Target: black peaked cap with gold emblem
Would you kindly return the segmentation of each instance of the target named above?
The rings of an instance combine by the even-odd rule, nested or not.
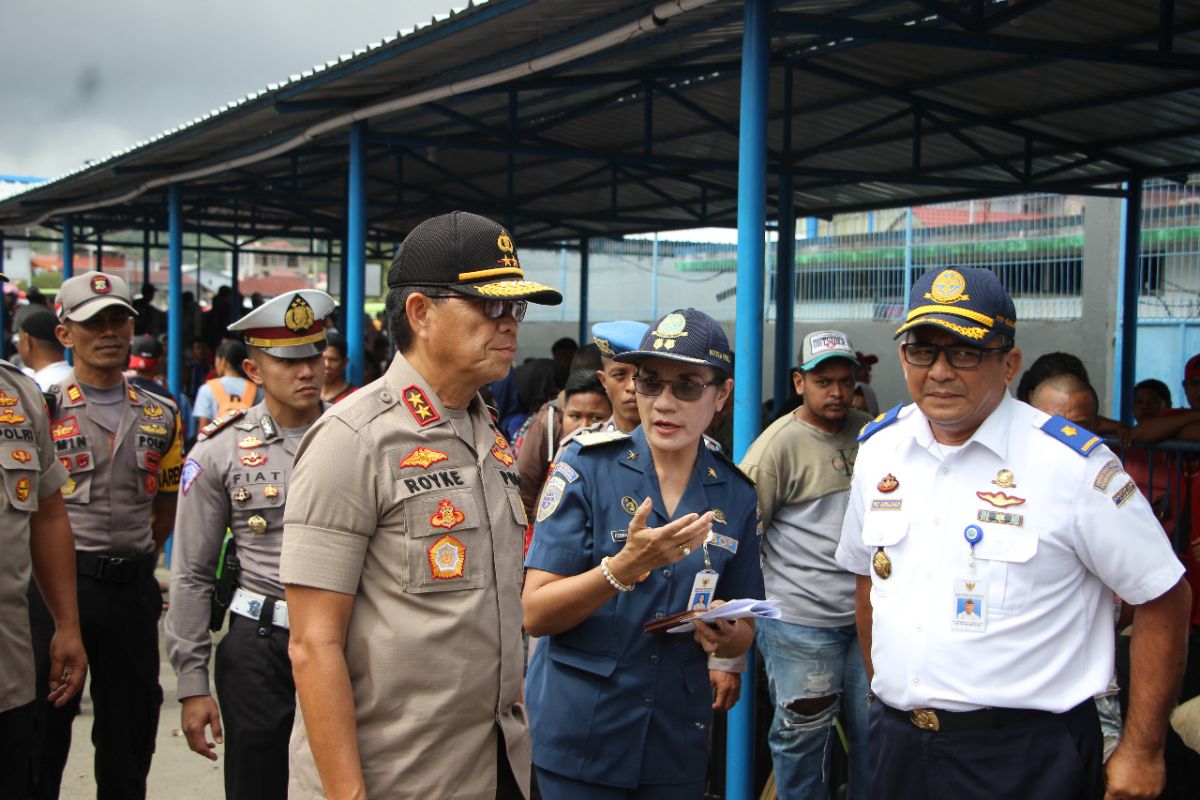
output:
[[[504,227],[487,218],[464,211],[455,211],[423,221],[411,231],[398,248],[388,272],[387,283],[389,288],[417,285],[446,288],[460,294],[485,299],[525,300],[543,305],[556,305],[562,302],[561,294],[549,286],[525,279],[512,238]]]
[[[660,358],[711,367],[730,377],[733,371],[732,356],[727,337],[719,323],[709,315],[694,308],[672,310],[643,335],[639,348],[614,355],[614,361],[630,363],[637,363],[648,358]]]
[[[931,325],[953,333],[965,342],[981,343],[997,334],[1015,336],[1016,326],[1015,306],[1011,296],[994,273],[988,269],[951,267],[931,270],[925,273],[914,283],[909,300],[909,309],[904,322],[896,332],[895,338],[918,326]]]
[[[307,358],[323,352],[326,338],[323,321],[334,311],[335,303],[331,296],[321,290],[296,290],[274,297],[229,326],[228,331],[243,333],[246,345],[260,348],[272,356],[288,359]]]

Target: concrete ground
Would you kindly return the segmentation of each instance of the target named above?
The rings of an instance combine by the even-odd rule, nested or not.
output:
[[[161,710],[156,748],[149,776],[148,800],[218,800],[224,797],[222,761],[212,762],[190,751],[180,728],[180,706],[176,697],[176,677],[166,657],[160,621],[160,680],[164,693],[164,702]],[[93,718],[89,687],[85,685],[80,715],[73,724],[71,752],[63,775],[60,800],[91,800],[96,797],[91,729]],[[165,586],[166,572],[159,569],[160,582]]]

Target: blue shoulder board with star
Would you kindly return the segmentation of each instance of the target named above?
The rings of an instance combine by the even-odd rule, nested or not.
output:
[[[1063,443],[1079,454],[1085,456],[1089,455],[1092,450],[1102,442],[1101,437],[1061,416],[1054,415],[1040,426],[1041,430]]]
[[[877,432],[896,421],[903,406],[904,405],[900,404],[879,415],[865,425],[860,431],[857,438],[860,443],[865,441]]]

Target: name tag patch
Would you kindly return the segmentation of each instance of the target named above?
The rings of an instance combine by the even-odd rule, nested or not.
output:
[[[870,510],[875,511],[902,510],[902,499],[876,499],[871,501]]]

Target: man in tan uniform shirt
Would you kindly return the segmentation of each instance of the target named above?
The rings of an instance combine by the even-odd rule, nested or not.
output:
[[[59,489],[66,479],[66,472],[55,456],[44,399],[35,383],[9,362],[0,359],[0,588],[0,700],[0,798],[25,798],[31,790],[36,723],[35,688],[45,686],[50,693],[49,701],[61,706],[79,692],[86,672],[86,660],[80,632],[75,587],[74,545]],[[27,608],[27,592],[45,598],[57,627],[44,674],[35,675],[35,661]],[[31,571],[38,583],[30,585]]]
[[[524,279],[511,238],[499,224],[472,214],[457,212],[422,222],[402,243],[388,273],[390,328],[399,352],[386,374],[329,410],[310,430],[299,450],[286,510],[281,572],[292,622],[290,647],[300,704],[292,741],[290,798],[352,797],[487,800],[528,796],[530,745],[525,710],[519,701],[523,666],[520,595],[524,517],[512,455],[478,394],[478,388],[507,374],[515,354],[517,328],[529,301],[556,305],[562,297],[553,289]]]
[[[131,345],[134,312],[127,283],[116,276],[89,271],[63,282],[57,301],[60,323],[56,332],[63,345],[73,349],[75,368],[52,388],[51,434],[59,461],[71,474],[61,489],[75,539],[81,630],[92,672],[90,690],[94,708],[93,735],[99,798],[144,798],[163,694],[159,682],[158,620],[162,609],[161,592],[153,573],[158,551],[171,532],[181,465],[182,436],[178,411],[171,401],[128,383],[122,373]],[[71,741],[71,725],[78,708],[78,697],[64,708],[49,710],[36,796],[56,798]],[[48,636],[49,620],[34,603],[31,614],[37,646]]]
[[[264,388],[265,400],[247,410],[235,410],[207,425],[184,465],[176,522],[169,609],[164,626],[168,655],[177,674],[182,728],[192,751],[216,761],[217,754],[205,731],[211,727],[212,738],[224,745],[225,800],[284,800],[288,790],[288,743],[293,723],[295,688],[288,656],[289,618],[278,573],[284,511],[295,452],[303,435],[322,412],[324,320],[334,309],[333,298],[318,290],[300,290],[279,295],[231,325],[229,331],[244,334],[251,353],[243,368],[251,382]],[[211,636],[212,598],[227,528],[232,531],[238,567],[232,600],[225,598],[231,613],[228,631],[217,649],[214,674],[221,710],[211,696],[208,677]]]

